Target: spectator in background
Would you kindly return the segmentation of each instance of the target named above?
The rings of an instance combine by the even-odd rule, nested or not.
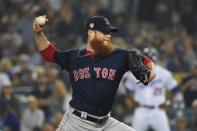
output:
[[[61,7],[63,3],[63,0],[46,0],[49,4],[49,5],[53,12],[58,12]]]
[[[16,25],[15,23],[10,23],[9,25],[8,23],[7,31],[1,36],[1,40],[9,40],[12,42],[9,44],[13,44],[13,46],[17,48],[21,46],[22,44],[22,40],[21,36],[17,30]]]
[[[128,22],[127,29],[128,27],[128,35],[130,36],[134,36],[139,33],[141,29],[139,28],[141,28],[140,23],[140,21],[135,17],[133,17],[129,19]],[[128,39],[132,39],[134,38],[130,38]]]
[[[9,78],[5,73],[1,72],[0,73],[0,94],[2,92],[2,88],[5,86],[10,86],[11,84],[11,82]]]
[[[118,14],[126,14],[126,12],[127,12],[130,5],[129,6],[129,1],[131,0],[123,0],[125,1],[119,0],[114,0],[111,2],[112,8],[111,6],[112,13],[117,15]]]
[[[115,19],[117,27],[118,26],[120,30],[121,31],[117,32],[118,33],[114,35],[117,37],[121,37],[125,39],[127,38],[128,34],[128,28],[126,24],[125,26],[125,15],[124,14],[121,14],[117,15]]]
[[[51,109],[50,104],[51,106],[50,102],[51,104],[52,91],[49,87],[48,85],[48,81],[46,73],[42,73],[38,75],[37,84],[34,88],[31,94],[35,96],[37,98],[38,106],[38,107],[44,111],[45,117],[46,119],[44,120],[48,121],[51,117],[52,113],[51,115]]]
[[[33,84],[32,75],[32,66],[28,63],[30,63],[29,58],[30,60],[29,55],[25,54],[21,54],[21,56],[20,54],[17,62],[19,63],[17,63],[18,65],[14,67],[13,72],[14,70],[15,75],[14,76],[14,81],[13,79],[14,83],[12,84],[17,85],[19,86],[20,84],[24,85],[28,86],[26,85],[31,85]]]
[[[7,105],[5,101],[4,100],[0,98],[0,120],[1,120],[0,122],[2,122],[0,126],[0,130],[1,129],[4,131],[20,131],[19,129],[20,125],[20,121],[18,116],[13,112],[10,109]]]
[[[76,39],[75,30],[77,29],[76,26],[75,22],[73,18],[73,14],[74,15],[70,7],[69,7],[66,6],[62,8],[60,12],[60,18],[59,22],[58,22],[56,27],[57,37],[60,41],[60,43],[62,43],[67,44],[68,48],[70,46],[74,46],[75,42],[76,44]]]
[[[57,35],[57,37],[60,38],[69,37],[66,35],[72,35],[73,32],[74,34],[73,29],[74,28],[76,27],[73,27],[74,22],[73,19],[73,13],[71,7],[65,6],[63,7],[62,7],[59,13],[60,17],[59,22],[58,21],[56,29]],[[66,28],[68,30],[64,30],[63,28],[61,28],[62,26]]]
[[[1,42],[2,40],[2,45],[4,49],[3,48],[2,53],[3,57],[9,56],[10,59],[14,58],[14,56],[15,58],[17,54],[18,56],[17,52],[18,54],[18,50],[22,44],[22,40],[21,36],[17,30],[16,28],[16,24],[14,23],[10,23],[9,21],[9,24],[5,27],[7,27],[5,33],[3,33],[0,37]]]
[[[10,86],[4,86],[2,89],[1,95],[1,99],[6,103],[6,105],[12,113],[19,115],[20,115],[20,110],[18,101],[13,92],[13,88],[10,84]]]
[[[58,69],[55,67],[52,66],[48,68],[47,73],[49,84],[48,82],[49,87],[52,91],[52,97],[51,102],[50,102],[52,107],[53,113],[60,112],[58,111],[63,111],[64,109],[65,108],[61,105],[65,105],[64,104],[66,93],[66,89],[67,89],[63,81],[58,78],[59,74]]]
[[[7,57],[3,57],[0,62],[0,72],[1,72],[5,73],[11,80],[13,78],[13,74],[12,69],[13,67],[11,59],[10,59]]]
[[[191,44],[191,39],[188,35],[186,31],[183,28],[182,30],[178,30],[181,32],[174,33],[174,39],[173,39],[171,56],[173,56],[172,58],[168,58],[170,59],[168,65],[168,69],[169,69],[174,72],[178,72],[181,71],[186,72],[190,70],[192,62],[195,62],[195,58],[190,46]],[[188,58],[189,56],[189,60]]]
[[[86,17],[90,17],[98,14],[100,8],[99,7],[101,6],[99,1],[97,0],[98,1],[94,1],[87,3],[86,15],[85,13]]]
[[[25,44],[33,43],[34,41],[34,36],[32,31],[31,31],[33,19],[34,17],[34,13],[35,13],[33,9],[33,6],[29,3],[30,4],[25,4],[27,5],[22,6],[24,15],[22,15],[22,17],[18,19],[17,23],[16,27],[17,25],[17,31],[18,29],[20,33],[22,38],[22,43]]]
[[[40,55],[37,51],[36,53],[36,49],[34,45],[35,44],[31,44],[28,46],[28,50],[29,54],[28,52],[29,57],[29,61],[30,63],[29,64],[33,66],[38,65],[40,65],[42,62],[42,60]]]
[[[175,131],[190,131],[192,130],[188,130],[186,125],[186,121],[184,117],[177,117],[176,122],[176,127]]]
[[[197,65],[195,66],[194,66],[192,70],[191,70],[189,75],[185,78],[182,81],[180,85],[181,88],[183,92],[185,102],[186,106],[187,107],[191,108],[192,107],[192,103],[196,98],[197,100]]]
[[[38,108],[38,104],[37,99],[33,96],[28,96],[27,100],[28,104],[28,106],[26,110],[22,113],[21,125],[20,130],[23,131],[32,131],[36,129],[40,129],[40,131],[44,123],[44,112]]]

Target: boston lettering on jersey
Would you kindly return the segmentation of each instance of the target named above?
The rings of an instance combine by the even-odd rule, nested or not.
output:
[[[96,78],[101,78],[105,79],[114,80],[115,74],[116,74],[116,70],[114,69],[102,68],[98,67],[94,67],[95,75],[96,73]],[[76,70],[73,70],[72,74],[73,73],[74,80],[77,81],[80,79],[87,79],[91,78],[92,75],[89,70],[89,67],[84,67],[86,68],[80,68]]]

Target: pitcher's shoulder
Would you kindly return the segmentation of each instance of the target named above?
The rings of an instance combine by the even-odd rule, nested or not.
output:
[[[128,54],[128,51],[126,49],[122,48],[116,48],[114,51],[114,53],[119,53]]]

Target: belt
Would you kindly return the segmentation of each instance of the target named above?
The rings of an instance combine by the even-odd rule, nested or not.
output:
[[[166,109],[165,104],[160,104],[162,105],[156,106],[145,105],[141,105],[141,107],[148,108],[148,109],[152,109],[157,108],[157,107],[161,109],[165,109],[165,107]]]
[[[143,107],[148,109],[152,109],[156,108],[165,109],[167,108],[167,105],[164,103],[157,106],[149,105],[145,105],[137,103],[139,102],[134,101],[134,106],[135,108],[139,107]]]
[[[153,109],[157,107],[155,106],[143,105],[141,106],[149,109]]]
[[[72,113],[79,117],[84,119],[98,124],[102,124],[102,123],[106,122],[109,117],[108,115],[104,116],[105,117],[98,119],[100,118],[95,118],[87,114],[87,116],[83,117],[82,116],[83,114],[81,113],[84,113],[76,110],[75,109]]]

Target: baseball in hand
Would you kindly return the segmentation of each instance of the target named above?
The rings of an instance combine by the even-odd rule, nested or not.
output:
[[[40,26],[44,26],[45,25],[47,21],[45,17],[43,16],[38,16],[38,18],[37,16],[35,20],[37,24],[38,23]]]

